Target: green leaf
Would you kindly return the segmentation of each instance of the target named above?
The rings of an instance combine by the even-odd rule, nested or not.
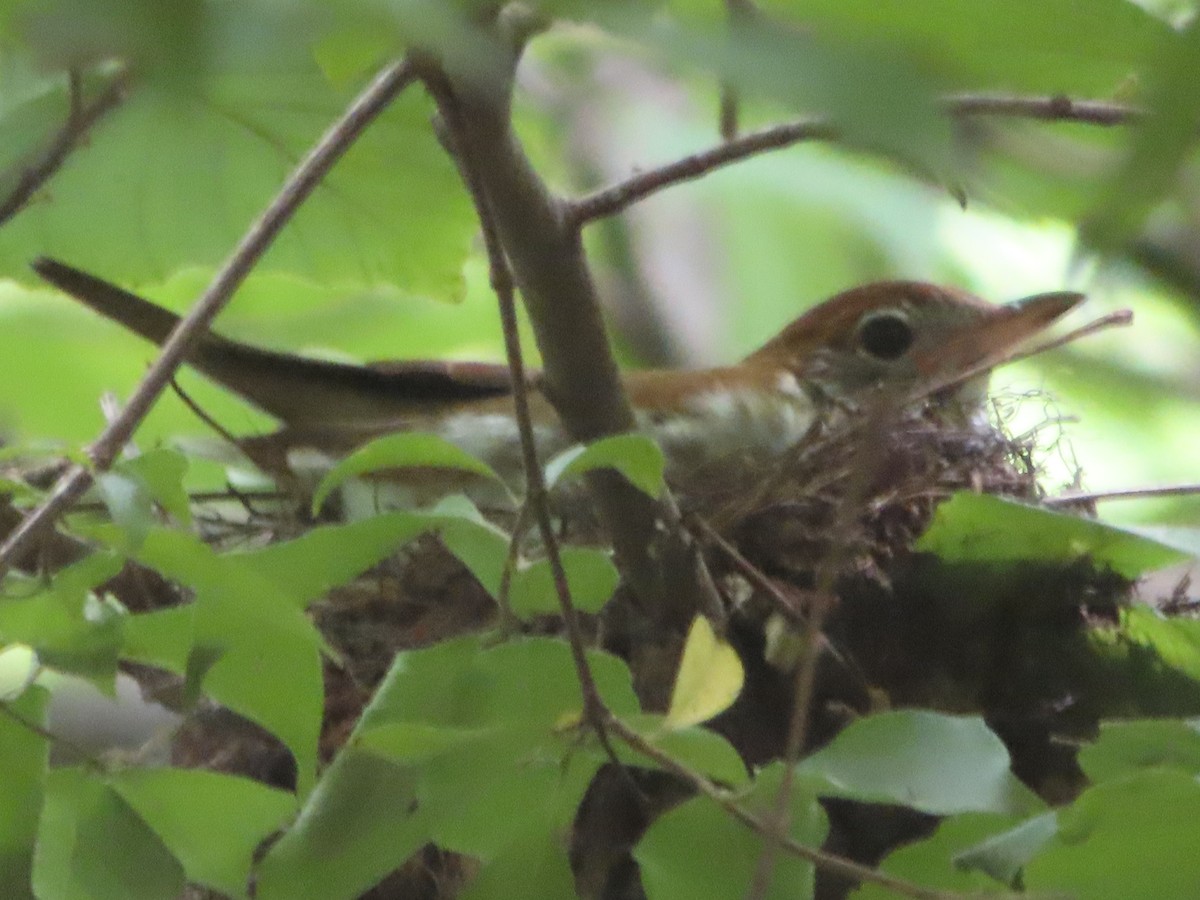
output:
[[[664,723],[669,728],[684,728],[705,722],[727,709],[737,697],[743,686],[745,675],[739,656],[730,644],[716,635],[708,619],[697,614],[689,630]]]
[[[1013,816],[990,813],[966,813],[943,819],[931,837],[902,846],[890,853],[880,865],[882,871],[926,887],[971,894],[996,889],[996,882],[978,869],[955,864],[958,855],[975,847],[1018,823]],[[894,900],[894,892],[879,885],[865,884],[851,895],[854,900]]]
[[[423,469],[450,469],[482,476],[503,484],[498,474],[484,462],[437,435],[418,432],[405,432],[383,436],[371,441],[343,459],[321,479],[313,495],[312,507],[313,515],[317,514],[330,494],[349,479],[392,469],[414,468]]]
[[[957,854],[954,858],[954,864],[960,868],[981,870],[1003,884],[1015,886],[1021,872],[1031,859],[1057,835],[1059,826],[1057,815],[1052,811],[1034,817],[1003,833],[991,836],[980,843]]]
[[[576,888],[562,834],[559,829],[545,828],[519,835],[508,843],[503,852],[486,862],[482,869],[469,883],[462,894],[463,900],[558,900],[576,895]]]
[[[115,792],[126,801],[180,861],[189,880],[235,897],[246,897],[252,859],[259,845],[293,813],[296,807],[295,796],[247,779],[209,771],[162,768],[127,770],[110,776],[109,783]]]
[[[353,747],[344,749],[324,773],[305,802],[294,826],[272,845],[257,869],[256,896],[260,900],[288,900],[298,897],[355,897],[366,891],[428,841],[430,832],[425,820],[427,810],[419,804],[412,769]]]
[[[136,478],[151,498],[185,527],[190,527],[192,522],[190,501],[182,483],[188,467],[187,457],[177,451],[164,448],[158,448],[129,459],[121,460],[115,465],[113,470]]]
[[[947,563],[975,563],[1007,565],[1030,562],[1070,564],[1083,557],[1128,578],[1181,561],[1187,557],[1178,551],[1138,534],[1103,523],[1027,505],[989,495],[959,492],[938,507],[931,525],[915,544],[917,550],[934,554]]]
[[[1,699],[7,711],[0,713],[0,771],[4,783],[0,795],[0,896],[18,898],[29,897],[35,841],[42,807],[44,787],[49,757],[49,744],[43,737],[19,722],[15,717],[45,728],[49,691],[33,685],[15,699]]]
[[[127,539],[122,549],[131,552],[135,550],[154,524],[153,500],[140,478],[115,470],[99,474],[96,478],[96,486],[113,521],[120,526]]]
[[[1078,756],[1079,764],[1091,782],[1098,783],[1133,774],[1145,769],[1164,767],[1177,769],[1200,776],[1200,720],[1161,719],[1151,720],[1101,723],[1100,734],[1096,741],[1083,747]]]
[[[46,801],[40,825],[34,861],[33,888],[38,897],[89,900],[155,900],[178,896],[184,887],[184,872],[177,861],[149,827],[112,788],[96,777],[74,768],[51,770],[46,783]]]
[[[559,454],[545,465],[547,488],[553,488],[566,480],[599,468],[611,468],[619,472],[634,485],[652,498],[657,498],[665,488],[664,473],[665,461],[661,450],[651,438],[638,434],[622,434],[602,438],[585,446],[575,446]]]
[[[701,897],[717,900],[744,898],[762,849],[762,839],[706,797],[695,797],[657,818],[634,849],[648,900],[671,900]],[[779,854],[767,898],[798,900],[813,897],[813,865],[788,854]],[[809,847],[819,847],[825,838],[828,823],[815,797],[798,786],[791,796],[791,837]],[[782,766],[774,764],[761,771],[750,794],[741,801],[761,814],[772,808]]]
[[[320,653],[324,641],[286,589],[234,554],[219,555],[192,536],[166,529],[154,529],[138,551],[138,560],[196,591],[191,610],[192,635],[186,667],[192,688],[202,686],[213,698],[270,730],[286,745],[296,759],[300,793],[310,790],[315,774],[323,701],[323,685]],[[170,632],[183,625],[181,620],[171,623]],[[112,534],[98,528],[97,535]]]
[[[828,745],[800,763],[797,770],[818,793],[876,803],[898,804],[936,815],[950,815],[963,812],[995,812],[1025,814],[1040,809],[1043,804],[1011,773],[1009,753],[1002,742],[978,717],[952,716],[917,710],[872,715],[855,721]]]
[[[1059,812],[1059,835],[1025,867],[1025,887],[1029,891],[1067,891],[1090,900],[1123,900],[1134,897],[1152,897],[1158,900],[1189,900],[1196,896],[1196,887],[1200,882],[1200,857],[1196,853],[1194,830],[1186,825],[1200,819],[1200,785],[1190,773],[1159,769],[1105,782],[1088,789],[1069,807]]]
[[[102,691],[112,694],[118,653],[122,644],[123,629],[127,618],[115,603],[92,594],[90,589],[116,574],[123,565],[118,557],[105,553],[96,553],[56,574],[48,586],[30,596],[7,599],[0,603],[0,641],[26,644],[36,650],[40,664],[86,678]]]
[[[577,610],[593,613],[598,612],[611,597],[619,581],[619,574],[607,551],[587,547],[567,546],[561,549],[561,557],[572,601]],[[509,600],[511,609],[519,616],[558,613],[559,607],[556,597],[556,589],[548,560],[542,558],[515,573],[511,586]]]
[[[649,743],[718,783],[731,786],[743,786],[749,779],[746,766],[738,752],[724,737],[706,728],[697,726],[675,729],[667,728],[663,716],[649,713],[629,717],[624,722],[633,728]],[[631,765],[647,765],[646,758],[629,749],[618,746],[617,751],[620,758]]]

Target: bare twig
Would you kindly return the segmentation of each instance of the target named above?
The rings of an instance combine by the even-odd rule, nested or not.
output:
[[[1193,483],[1154,487],[1119,489],[1091,492],[1071,492],[1043,499],[1042,504],[1048,506],[1059,506],[1115,500],[1155,498],[1200,495],[1200,483]]]
[[[732,163],[763,152],[784,148],[807,140],[836,140],[839,132],[830,124],[821,120],[807,119],[775,126],[726,141],[719,145],[657,168],[638,173],[619,183],[574,200],[567,207],[567,220],[577,227],[620,212],[659,190],[700,177]],[[1104,126],[1123,125],[1145,114],[1135,107],[1098,101],[1076,100],[1061,95],[1041,97],[963,94],[943,98],[942,110],[953,118],[994,117],[1023,118],[1049,122],[1075,122]]]
[[[117,72],[93,100],[83,102],[79,74],[73,70],[69,73],[69,111],[66,121],[37,157],[25,165],[15,186],[0,203],[0,225],[4,224],[24,208],[36,193],[61,167],[69,156],[83,141],[93,126],[124,99],[130,79],[127,71]]]
[[[838,134],[832,125],[820,120],[803,120],[750,133],[660,167],[637,174],[626,180],[569,202],[564,213],[567,220],[575,229],[595,220],[616,214],[657,191],[687,181],[699,178],[719,168],[765,151],[783,148],[805,140],[831,140]]]
[[[609,731],[618,737],[636,752],[690,783],[697,791],[716,803],[736,820],[765,838],[771,831],[769,824],[737,802],[730,792],[718,786],[701,773],[691,768],[649,742],[622,720],[610,715],[608,722]],[[783,835],[779,844],[787,853],[810,862],[819,869],[858,882],[875,883],[902,896],[926,900],[961,900],[972,895],[927,888],[858,863],[844,857],[802,844],[788,835]],[[988,893],[986,897],[1001,900],[1007,895]],[[1021,900],[1028,900],[1027,895],[1021,894]],[[1017,895],[1008,895],[1011,900],[1016,900]]]
[[[1145,115],[1143,110],[1127,105],[1100,101],[1074,100],[1064,94],[1042,97],[978,94],[962,94],[947,97],[942,100],[943,109],[949,114],[956,117],[984,116],[1021,118],[1054,122],[1074,122],[1104,126],[1124,125]]]
[[[301,161],[262,215],[254,222],[189,313],[179,322],[123,410],[104,430],[88,450],[95,471],[106,471],[171,379],[193,345],[208,327],[299,207],[357,138],[415,77],[408,61],[394,62],[383,68]],[[48,499],[23,522],[0,547],[0,575],[27,543],[84,495],[92,481],[93,471],[83,466],[74,466],[59,480]]]

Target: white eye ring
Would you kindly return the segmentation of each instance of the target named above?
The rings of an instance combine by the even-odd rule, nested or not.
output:
[[[890,362],[900,358],[909,350],[913,343],[915,335],[906,315],[898,310],[885,310],[865,315],[860,321],[856,330],[856,342],[858,351],[878,360]]]

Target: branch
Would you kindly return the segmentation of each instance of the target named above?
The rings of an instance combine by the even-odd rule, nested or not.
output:
[[[124,99],[130,79],[127,70],[117,73],[94,99],[85,104],[81,101],[79,75],[72,70],[69,85],[70,107],[66,121],[41,153],[31,162],[25,166],[16,184],[7,197],[0,201],[0,227],[25,207],[34,195],[61,167],[69,156],[81,143],[93,126]]]
[[[382,70],[304,157],[259,219],[255,221],[187,316],[182,319],[162,346],[161,351],[119,415],[113,419],[87,451],[95,471],[106,472],[171,379],[196,340],[200,338],[292,216],[330,170],[366,128],[415,77],[411,65],[407,61],[390,64]],[[46,501],[21,524],[0,547],[0,575],[32,539],[85,494],[93,479],[93,469],[76,465],[61,478]]]
[[[614,361],[578,228],[568,221],[566,204],[548,189],[527,158],[510,124],[510,99],[518,51],[514,49],[507,69],[484,78],[446,72],[431,60],[422,65],[422,78],[433,93],[450,92],[457,98],[461,112],[461,150],[471,158],[474,173],[528,311],[544,364],[544,391],[570,436],[581,443],[633,430],[638,426]],[[682,634],[699,608],[718,616],[722,606],[693,541],[680,524],[678,511],[669,497],[656,503],[615,472],[604,470],[589,474],[588,482],[611,537],[620,566],[647,616],[671,632]]]
[[[821,120],[802,120],[749,133],[660,167],[637,174],[622,182],[569,202],[565,206],[565,216],[570,226],[577,229],[594,220],[614,215],[657,191],[687,181],[697,179],[719,168],[766,151],[784,148],[805,140],[833,140],[838,134],[833,126]]]
[[[944,112],[955,117],[968,117],[981,116],[1021,118],[1053,122],[1074,122],[1103,126],[1125,125],[1146,115],[1144,110],[1123,104],[1088,100],[1074,100],[1065,95],[1038,97],[979,94],[960,94],[943,98],[942,105]]]
[[[478,162],[463,137],[465,129],[457,99],[444,82],[433,80],[430,87],[448,129],[454,154],[478,215],[489,265],[489,279],[499,305],[507,359],[512,375],[514,407],[518,427],[527,494],[523,509],[532,511],[536,519],[563,619],[583,700],[583,720],[595,730],[599,741],[615,765],[620,764],[604,730],[607,712],[588,662],[577,611],[574,607],[557,537],[551,520],[544,474],[538,455],[529,404],[528,387],[520,341],[514,293],[514,282],[496,229],[494,216],[477,175]],[[519,528],[513,532],[514,547],[519,539]]]
[[[614,215],[661,189],[704,176],[715,170],[760,153],[780,149],[808,140],[838,140],[838,130],[831,124],[821,120],[807,119],[771,127],[726,141],[716,146],[657,168],[639,173],[619,183],[584,196],[568,203],[566,209],[567,218],[577,228],[597,219]],[[941,105],[946,115],[956,118],[967,118],[984,116],[1022,118],[1053,122],[1075,122],[1104,126],[1123,125],[1142,117],[1145,112],[1135,107],[1098,101],[1074,100],[1063,95],[1040,97],[962,94],[943,98]]]

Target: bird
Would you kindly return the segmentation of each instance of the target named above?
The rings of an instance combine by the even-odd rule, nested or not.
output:
[[[686,484],[690,472],[719,473],[713,462],[752,468],[776,458],[807,438],[814,424],[835,409],[852,409],[880,387],[899,400],[944,390],[939,400],[949,419],[974,422],[984,406],[988,368],[1083,301],[1083,294],[1057,290],[995,305],[960,289],[916,281],[892,280],[853,287],[807,310],[740,362],[705,369],[632,371],[622,378],[640,429],[655,439],[664,451],[668,484]],[[329,465],[373,438],[396,431],[430,431],[489,463],[506,481],[519,482],[522,471],[510,370],[502,364],[416,360],[350,364],[263,349],[208,331],[197,340],[186,359],[198,371],[281,422],[279,431],[238,441],[253,461],[274,474]],[[91,309],[158,345],[164,343],[180,317],[125,289],[59,261],[42,256],[32,266],[42,278]],[[528,382],[535,436],[543,457],[571,446],[535,371]]]

